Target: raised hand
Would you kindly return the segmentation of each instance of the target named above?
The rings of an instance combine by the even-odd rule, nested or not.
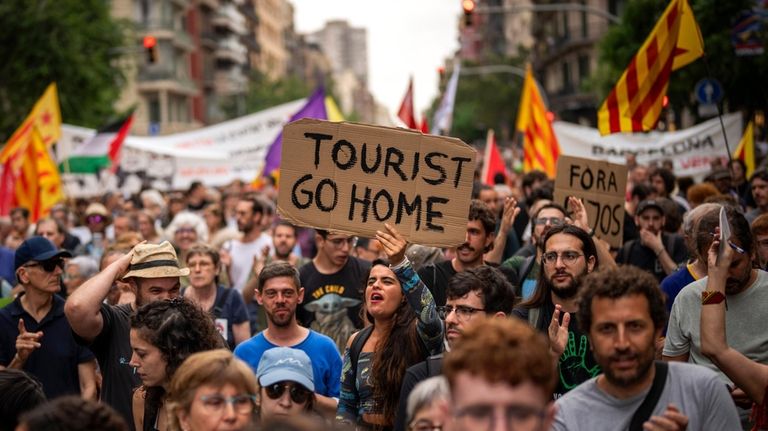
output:
[[[570,313],[565,312],[561,324],[559,318],[562,308],[562,306],[558,304],[555,308],[552,319],[548,328],[548,334],[550,342],[550,347],[555,355],[559,358],[563,354],[568,338],[569,331],[568,330],[570,319]]]
[[[19,319],[18,326],[19,335],[16,340],[16,353],[20,361],[25,362],[33,351],[41,347],[40,341],[43,335],[42,331],[34,332],[27,332],[23,319]]]
[[[500,232],[508,232],[513,225],[516,218],[520,212],[520,208],[516,205],[518,204],[517,200],[513,197],[507,197],[505,199],[501,222],[499,229]]]
[[[407,242],[397,230],[393,226],[388,223],[385,223],[385,231],[376,230],[376,239],[380,242],[392,265],[396,265],[400,263],[404,260],[407,246]]]
[[[572,224],[588,232],[590,231],[588,216],[587,212],[583,203],[581,199],[573,196],[568,196],[568,208],[571,214]]]

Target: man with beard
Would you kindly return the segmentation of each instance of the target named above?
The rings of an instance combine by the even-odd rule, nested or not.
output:
[[[756,207],[746,213],[745,217],[751,224],[759,215],[768,213],[768,170],[764,169],[754,172],[750,179],[751,193]]]
[[[232,240],[225,243],[220,251],[222,264],[228,268],[232,287],[242,293],[250,275],[254,262],[254,257],[264,255],[264,249],[268,249],[267,254],[272,254],[274,250],[272,237],[262,231],[262,220],[265,210],[261,202],[254,197],[243,197],[237,204],[235,213],[238,229],[243,235],[241,239]],[[248,300],[244,295],[244,299]]]
[[[587,335],[579,330],[573,316],[578,309],[576,296],[579,290],[581,278],[598,268],[599,258],[595,243],[588,233],[582,229],[572,225],[562,225],[550,229],[544,237],[542,243],[542,262],[543,270],[540,274],[537,289],[530,299],[514,309],[512,314],[549,336],[553,354],[558,358],[559,378],[554,397],[556,399],[583,382],[599,373],[599,368],[591,354]],[[561,320],[560,313],[564,313]]]
[[[262,252],[254,256],[250,277],[243,290],[242,294],[248,310],[250,320],[250,324],[253,334],[266,327],[266,319],[263,311],[254,300],[254,296],[257,288],[258,276],[264,266],[272,262],[279,261],[287,262],[295,268],[299,268],[308,262],[308,259],[293,253],[298,240],[296,227],[286,220],[280,220],[275,225],[272,236],[274,249],[274,255],[269,254],[270,248],[266,246],[262,248]]]
[[[142,383],[129,364],[132,353],[130,342],[130,316],[138,307],[151,302],[177,298],[180,290],[180,277],[189,275],[189,268],[180,268],[175,249],[166,241],[158,245],[143,243],[135,246],[130,252],[119,258],[80,286],[66,301],[64,311],[78,342],[89,347],[98,360],[103,378],[101,399],[122,414],[128,424],[133,424],[132,405],[132,391]],[[104,302],[117,279],[126,282],[135,298],[131,303],[112,306]]]
[[[514,269],[517,273],[520,282],[516,294],[524,300],[529,299],[534,292],[539,276],[542,249],[540,245],[545,234],[554,227],[565,224],[566,212],[563,207],[550,201],[544,201],[543,205],[538,203],[532,208],[534,212],[532,220],[532,242],[521,249],[530,249],[530,254],[519,253],[503,262],[502,266]]]
[[[445,348],[450,351],[461,341],[461,336],[467,326],[486,317],[506,318],[511,311],[515,298],[513,287],[499,270],[490,266],[485,265],[459,272],[450,280],[447,290],[447,302],[445,306],[437,307],[438,314],[444,323]],[[441,373],[443,358],[443,354],[430,356],[427,360],[408,368],[401,387],[400,398],[394,427],[394,431],[406,431],[406,408],[409,395],[418,383]]]
[[[489,207],[479,200],[472,200],[467,223],[465,243],[456,248],[453,259],[426,266],[419,270],[418,274],[421,279],[430,290],[438,307],[446,304],[446,289],[451,278],[458,272],[484,265],[483,255],[492,249],[494,244],[496,219]]]
[[[655,341],[661,334],[665,320],[665,309],[663,296],[653,276],[632,266],[593,272],[583,280],[584,291],[580,298],[578,316],[582,329],[588,334],[593,354],[604,373],[589,380],[556,401],[557,410],[553,430],[628,430],[631,422],[645,430],[740,430],[738,417],[724,385],[715,373],[705,368],[686,364],[655,362]],[[649,405],[645,414],[635,416],[641,405]]]
[[[304,351],[311,359],[315,386],[317,409],[331,417],[335,416],[340,389],[342,360],[335,343],[328,337],[310,329],[300,326],[296,317],[297,308],[304,298],[305,290],[301,285],[298,273],[294,267],[286,262],[272,262],[264,267],[258,277],[258,289],[256,299],[265,312],[267,319],[267,328],[249,340],[238,345],[233,354],[249,364],[255,373],[263,354],[266,350],[276,347],[290,347]]]
[[[664,233],[663,229],[666,221],[664,209],[659,201],[648,199],[639,203],[635,216],[635,222],[639,230],[639,238],[624,244],[617,255],[616,262],[635,266],[648,272],[655,276],[659,282],[675,271],[679,265],[686,261],[688,254],[684,239],[680,235]]]
[[[734,329],[727,331],[727,342],[733,348],[756,362],[768,365],[768,334],[765,330],[765,323],[768,317],[764,304],[768,304],[768,273],[751,267],[754,256],[754,241],[747,221],[741,213],[732,209],[727,209],[727,219],[730,225],[731,235],[728,245],[736,251],[728,272],[723,300],[727,302],[726,319],[727,327]],[[684,361],[705,366],[719,373],[722,380],[726,382],[732,387],[730,380],[701,352],[700,337],[700,314],[707,282],[706,277],[688,285],[680,291],[672,307],[663,351],[664,359],[672,361]],[[719,225],[719,212],[711,212],[703,216],[698,223],[697,248],[700,256],[706,256],[712,241],[712,236]],[[751,401],[745,399],[740,389],[734,389],[732,394],[739,405],[745,409],[751,407]],[[739,412],[744,419],[747,415],[748,411],[744,410]]]

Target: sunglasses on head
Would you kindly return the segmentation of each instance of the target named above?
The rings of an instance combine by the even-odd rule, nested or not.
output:
[[[49,272],[53,272],[57,266],[63,270],[64,268],[64,261],[60,258],[55,258],[57,259],[52,259],[40,262],[34,262],[23,266],[30,267],[40,266],[44,271]]]
[[[102,222],[105,218],[101,215],[93,214],[95,215],[90,215],[86,217],[86,221],[92,223],[98,223]]]
[[[268,397],[272,399],[278,399],[282,397],[286,389],[289,389],[289,394],[292,401],[297,404],[303,404],[307,402],[312,394],[312,392],[300,386],[295,385],[283,382],[279,382],[265,387],[265,390]]]

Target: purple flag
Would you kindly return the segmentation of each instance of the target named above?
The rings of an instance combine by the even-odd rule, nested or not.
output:
[[[323,86],[319,86],[309,98],[304,106],[290,118],[289,123],[304,118],[310,118],[324,120],[328,119],[325,103],[325,95]],[[265,159],[265,164],[260,177],[256,182],[262,182],[270,176],[276,175],[281,163],[282,141],[282,130],[275,140],[271,145]]]

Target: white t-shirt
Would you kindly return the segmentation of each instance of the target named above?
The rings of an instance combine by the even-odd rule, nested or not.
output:
[[[254,256],[261,254],[264,247],[268,246],[270,249],[269,255],[274,255],[274,249],[272,237],[266,233],[262,232],[260,236],[254,241],[248,243],[244,243],[240,240],[231,240],[224,244],[223,248],[229,251],[232,260],[230,271],[231,280],[233,287],[242,293],[252,269]]]

